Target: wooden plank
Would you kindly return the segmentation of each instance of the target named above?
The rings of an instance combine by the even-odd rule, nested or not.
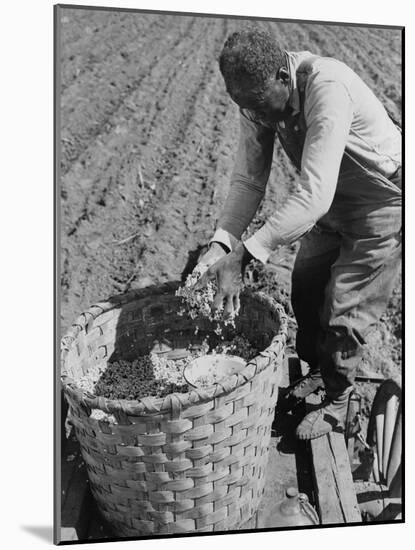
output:
[[[340,503],[345,520],[345,523],[361,522],[362,520],[359,506],[357,500],[350,464],[348,453],[343,434],[337,433],[331,433],[327,436],[331,448],[332,468],[335,473],[335,480],[337,485],[337,489],[340,496]]]
[[[335,431],[325,436],[310,441],[313,469],[313,475],[315,484],[316,500],[321,523],[326,524],[359,523],[362,521],[353,481],[348,453],[345,442],[344,435]],[[318,404],[320,400],[315,394],[306,399],[309,411]]]
[[[345,523],[340,504],[333,470],[331,466],[331,454],[327,437],[320,437],[310,442],[312,457],[316,502],[321,524],[340,523]]]

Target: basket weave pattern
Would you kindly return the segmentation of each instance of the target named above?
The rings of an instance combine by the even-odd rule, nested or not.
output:
[[[253,516],[263,494],[271,426],[278,393],[278,384],[286,337],[286,321],[282,309],[268,297],[259,294],[243,296],[240,318],[241,327],[248,338],[269,334],[269,345],[239,373],[203,390],[194,390],[184,394],[172,394],[162,399],[146,398],[139,401],[111,400],[85,393],[76,384],[76,379],[92,365],[108,359],[120,346],[133,354],[144,351],[164,329],[176,347],[195,339],[193,322],[176,316],[177,306],[173,292],[175,287],[166,286],[150,294],[137,291],[94,306],[80,317],[62,340],[62,383],[69,406],[70,421],[75,429],[87,467],[92,492],[102,513],[118,535],[127,536],[234,530]],[[89,416],[93,408],[115,415],[116,422],[96,420]]]

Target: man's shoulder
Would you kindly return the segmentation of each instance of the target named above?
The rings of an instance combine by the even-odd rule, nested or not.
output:
[[[296,81],[298,90],[300,94],[305,93],[305,101],[314,101],[316,97],[322,94],[326,97],[328,93],[336,93],[336,89],[339,84],[348,91],[349,95],[355,86],[357,76],[351,68],[341,61],[335,58],[311,54],[310,56],[303,56],[300,63],[296,66]]]
[[[302,57],[296,68],[297,79],[305,78],[306,81],[315,82],[324,80],[335,81],[340,81],[344,83],[349,83],[352,79],[356,77],[356,74],[347,64],[336,58],[311,54],[312,55]]]

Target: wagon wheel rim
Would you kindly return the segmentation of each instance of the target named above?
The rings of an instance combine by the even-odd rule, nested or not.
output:
[[[402,437],[402,415],[401,396],[402,392],[400,386],[393,379],[387,379],[379,388],[375,396],[371,412],[368,429],[367,440],[374,452],[374,456],[373,475],[376,482],[387,486],[389,490],[397,494],[401,492],[401,483]]]

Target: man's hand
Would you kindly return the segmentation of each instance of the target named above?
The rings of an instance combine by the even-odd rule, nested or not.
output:
[[[213,305],[213,309],[221,309],[223,305],[225,315],[232,317],[238,313],[240,305],[239,295],[243,282],[243,276],[247,265],[253,258],[243,244],[239,243],[234,250],[209,267],[205,273],[195,285],[195,289],[199,289],[205,285],[208,280],[216,280],[218,288]]]
[[[222,258],[227,255],[228,252],[226,251],[224,246],[223,246],[217,242],[212,242],[208,250],[200,259],[195,267],[194,272],[198,272],[203,274],[214,264]]]

